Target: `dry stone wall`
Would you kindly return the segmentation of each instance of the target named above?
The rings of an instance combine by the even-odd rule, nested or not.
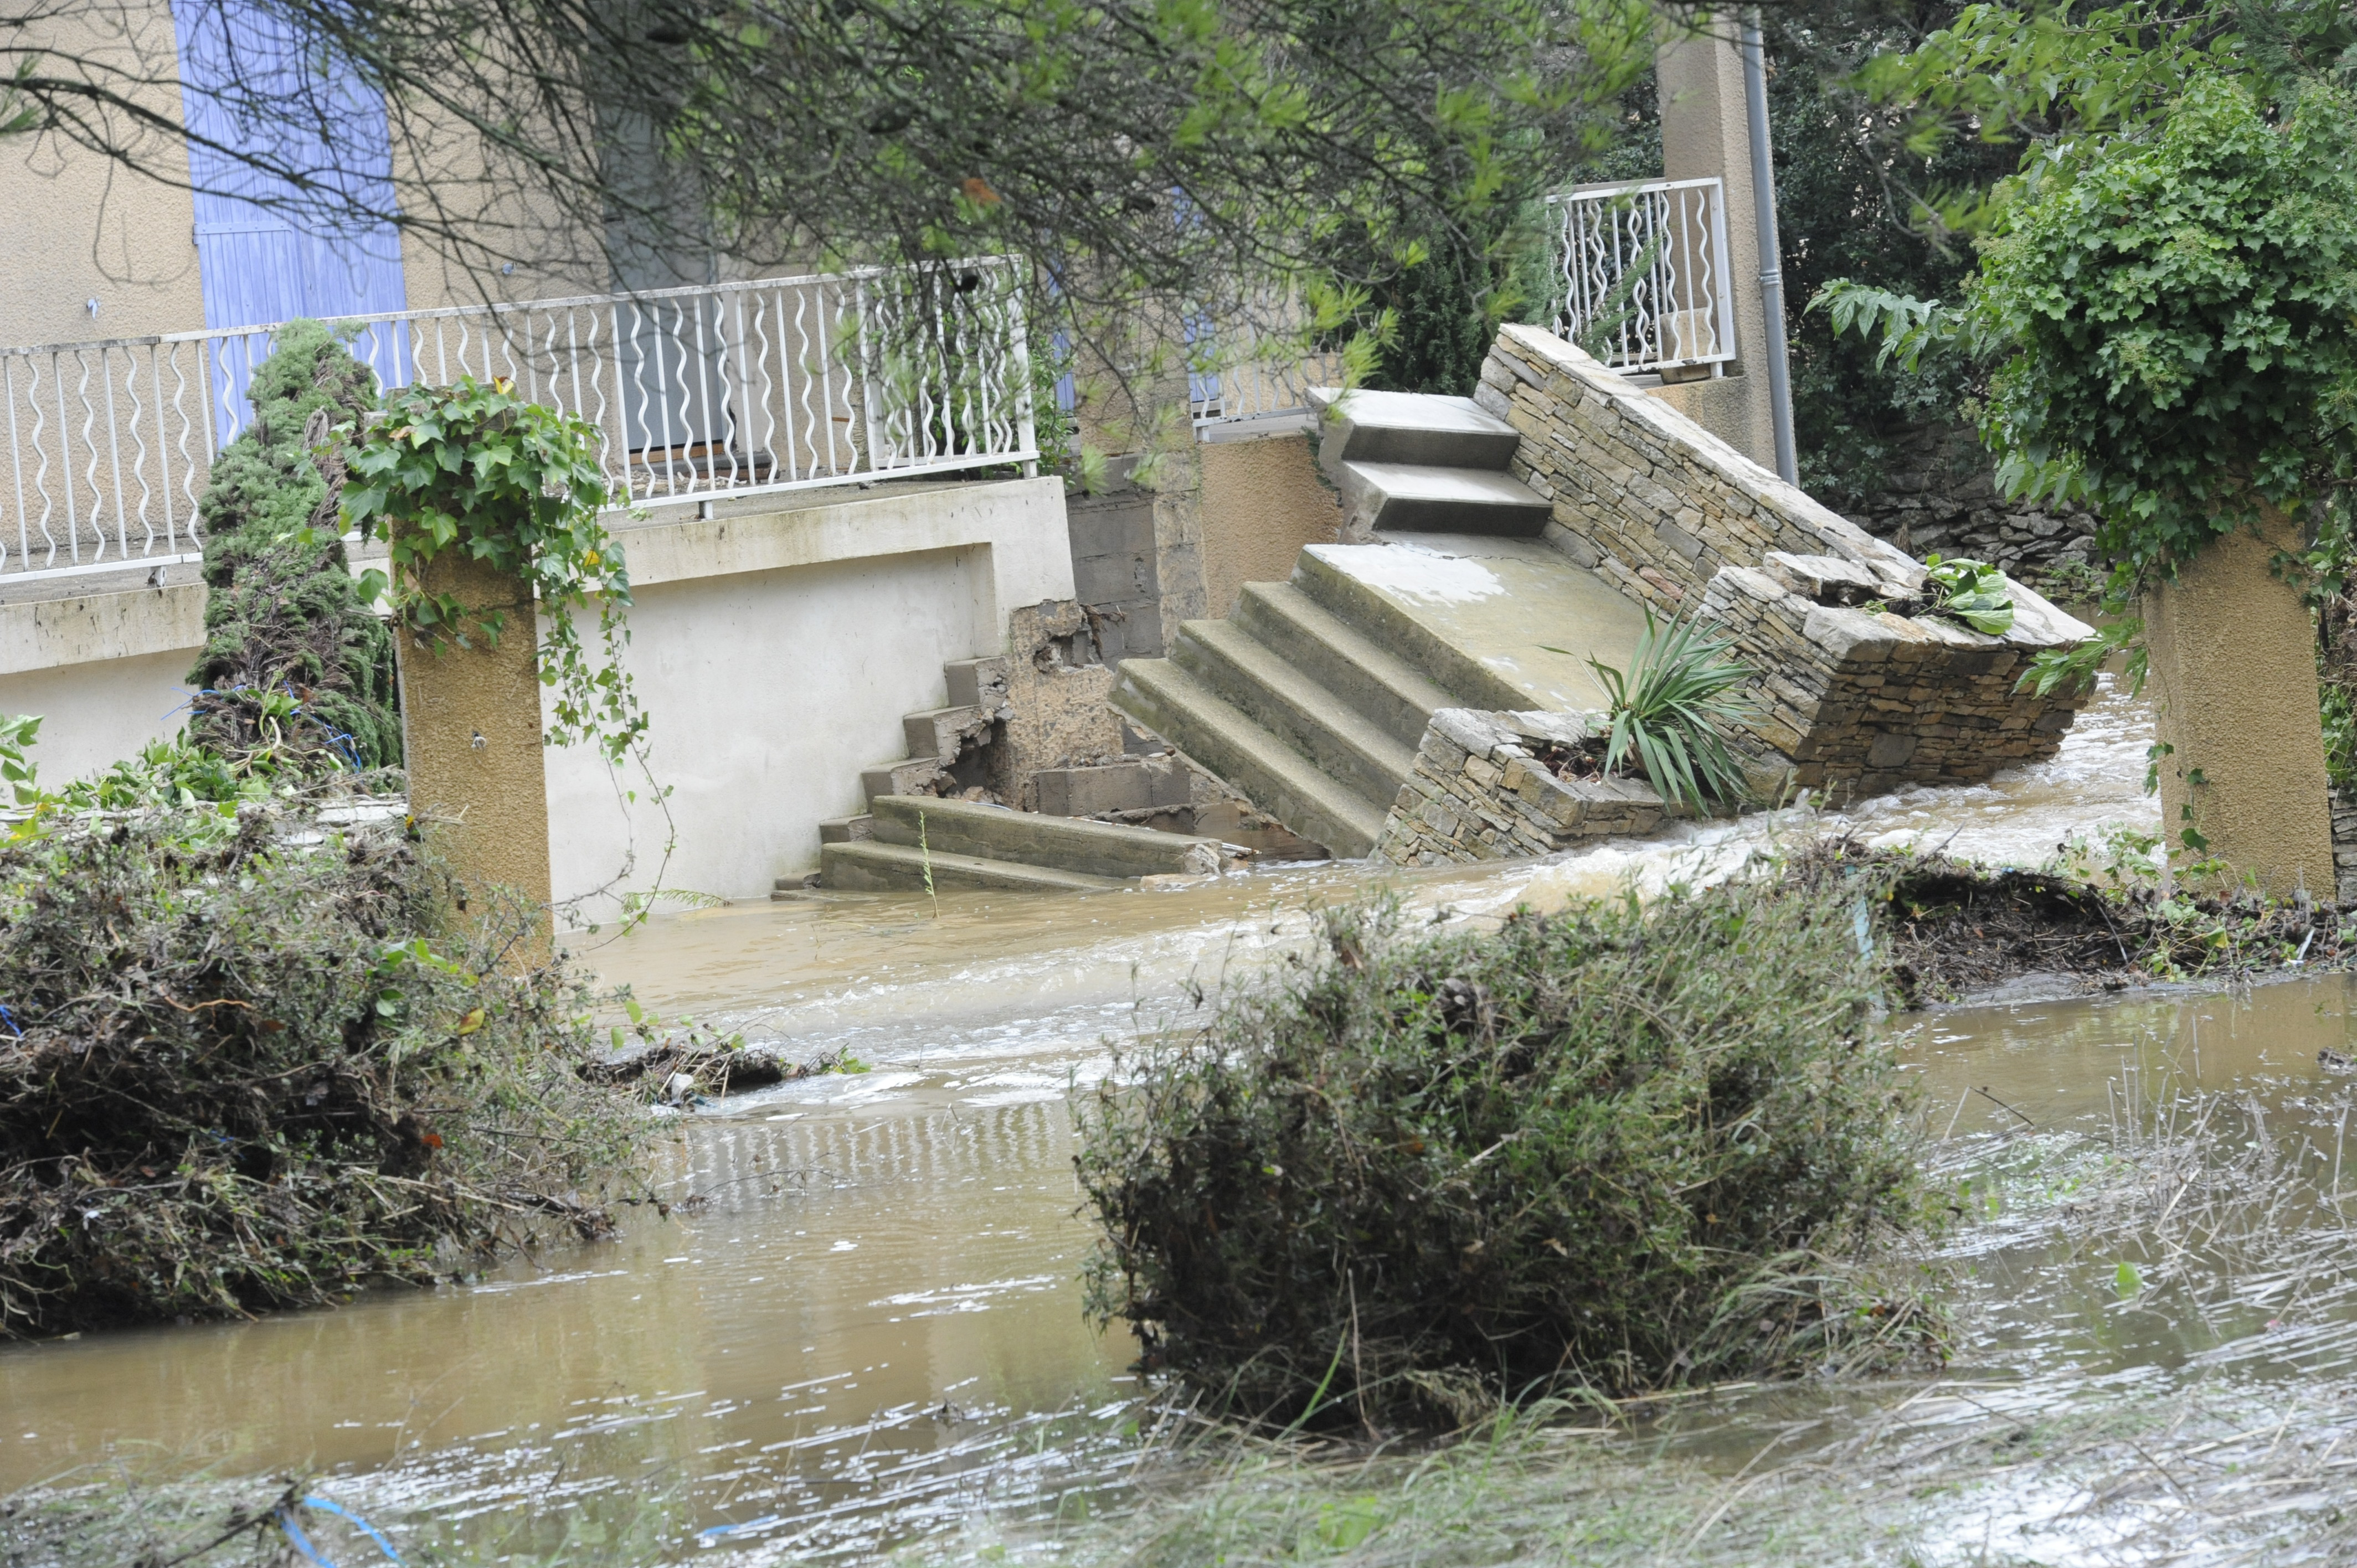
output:
[[[1640,779],[1566,780],[1557,778],[1537,755],[1549,745],[1577,746],[1591,734],[1587,722],[1577,714],[1443,709],[1435,714],[1426,728],[1410,778],[1402,787],[1373,852],[1374,858],[1407,867],[1544,855],[1590,838],[1638,836],[1654,832],[1665,815],[1663,800]]]
[[[2010,578],[2016,624],[2003,638],[1985,636],[1937,618],[1893,613],[1923,596],[1923,566],[1891,543],[1871,536],[1551,333],[1513,325],[1503,329],[1484,366],[1476,401],[1523,435],[1512,472],[1554,503],[1548,540],[1638,599],[1670,616],[1696,608],[1732,633],[1736,651],[1756,672],[1757,720],[1732,739],[1768,785],[1788,783],[1849,795],[1919,783],[1975,781],[2004,767],[2052,755],[2074,714],[2067,697],[2030,697],[2013,689],[2036,651],[2080,643],[2093,631]]]

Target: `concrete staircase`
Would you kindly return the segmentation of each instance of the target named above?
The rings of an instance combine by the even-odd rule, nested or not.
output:
[[[1232,619],[1187,622],[1168,659],[1124,660],[1112,703],[1297,833],[1348,859],[1370,854],[1436,708],[1592,710],[1605,702],[1585,661],[1589,652],[1625,669],[1642,625],[1641,611],[1609,585],[1536,538],[1550,512],[1548,502],[1504,473],[1518,435],[1466,399],[1354,392],[1328,422],[1319,458],[1377,542],[1308,547],[1288,583],[1247,585]]]
[[[1506,472],[1520,440],[1519,432],[1464,398],[1319,388],[1308,391],[1311,405],[1327,413],[1319,462],[1342,493],[1353,537],[1371,530],[1534,537],[1542,532],[1552,510],[1547,500]]]
[[[821,823],[821,885],[831,889],[921,891],[929,882],[935,890],[1071,891],[1117,888],[1146,875],[1218,873],[1230,856],[1219,842],[1146,829],[1037,814],[941,794],[980,784],[985,748],[1007,709],[1004,660],[984,658],[945,664],[948,706],[903,715],[909,757],[862,770],[868,812]],[[778,882],[780,895],[798,889],[800,878]]]

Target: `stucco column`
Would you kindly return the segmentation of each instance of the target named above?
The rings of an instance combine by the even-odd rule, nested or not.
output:
[[[2335,896],[2335,875],[2311,619],[2297,588],[2268,570],[2274,553],[2299,543],[2289,521],[2269,510],[2264,532],[2241,528],[2206,546],[2171,584],[2158,585],[2145,596],[2144,610],[2158,740],[2172,749],[2158,757],[2165,840],[2184,862],[2212,855],[2278,897],[2303,889],[2327,902]],[[2207,852],[2188,849],[2181,835],[2189,826],[2208,841]]]
[[[505,616],[496,647],[470,634],[471,648],[447,642],[438,653],[405,631],[397,637],[409,798],[414,813],[441,820],[434,840],[471,900],[476,887],[500,883],[545,908],[551,898],[550,854],[534,602],[524,582],[450,550],[436,557],[423,574],[422,585],[429,593],[453,595],[470,615],[489,610]]]
[[[1665,178],[1672,180],[1717,177],[1723,181],[1737,357],[1720,377],[1652,389],[1659,396],[1770,471],[1775,469],[1774,429],[1766,368],[1766,343],[1750,143],[1741,60],[1734,43],[1736,20],[1731,13],[1709,18],[1703,32],[1690,35],[1678,27],[1659,50],[1656,66]]]

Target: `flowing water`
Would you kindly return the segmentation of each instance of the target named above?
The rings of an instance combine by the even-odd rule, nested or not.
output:
[[[944,1535],[983,1512],[1021,1519],[1118,1504],[1141,1446],[1129,1341],[1085,1323],[1078,1274],[1090,1238],[1075,1210],[1070,1095],[1112,1070],[1118,1041],[1197,1018],[1223,984],[1308,937],[1317,906],[1388,886],[1410,902],[1469,917],[1721,873],[1801,822],[1791,813],[1511,866],[1376,875],[1362,865],[1288,865],[1168,889],[1058,897],[820,895],[666,918],[585,955],[667,1019],[691,1015],[811,1056],[839,1051],[859,1068],[735,1099],[665,1125],[671,1214],[633,1213],[617,1241],[515,1262],[470,1285],[373,1294],[344,1309],[0,1348],[0,1493],[113,1457],[231,1476],[312,1467],[323,1494],[401,1519],[431,1519],[495,1546],[636,1538],[644,1561],[723,1546],[778,1558],[853,1553]],[[2064,1246],[2035,1218],[2092,1168],[2086,1151],[2181,1083],[2228,1090],[2332,1147],[2335,1100],[2315,1054],[2348,1045],[2352,991],[2337,977],[2212,996],[1950,1013],[1921,1023],[1909,1058],[1986,1210],[1965,1229],[1966,1361],[2010,1388],[2181,1387],[2191,1378],[2345,1378],[2357,1362],[2357,1314],[2281,1263],[2256,1283]],[[1955,853],[2034,864],[2069,838],[2155,825],[2141,783],[2149,719],[2126,697],[2107,693],[2052,761],[1973,789],[1914,791],[1817,822],[1880,841],[1944,843]],[[1749,1430],[1741,1412],[1683,1438],[1706,1455]],[[2124,1291],[2123,1262],[2152,1282]]]

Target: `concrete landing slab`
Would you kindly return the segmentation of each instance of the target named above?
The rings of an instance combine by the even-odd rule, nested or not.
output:
[[[1469,700],[1492,708],[1588,711],[1604,707],[1608,696],[1586,663],[1590,655],[1626,671],[1644,627],[1643,610],[1604,580],[1542,541],[1456,534],[1386,533],[1373,545],[1309,545],[1305,564],[1323,584],[1296,579],[1340,614],[1387,642]]]

